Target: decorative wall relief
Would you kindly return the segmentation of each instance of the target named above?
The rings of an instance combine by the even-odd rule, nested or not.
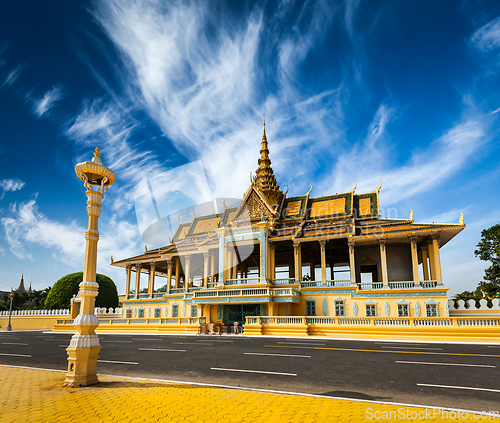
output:
[[[354,316],[357,316],[358,312],[358,307],[356,302],[353,302],[352,307],[352,311]]]
[[[384,312],[386,317],[388,317],[390,313],[390,306],[388,302],[385,302],[384,307]]]
[[[419,301],[415,302],[414,308],[415,314],[416,317],[420,317],[421,312],[421,308],[419,302],[417,302]]]
[[[327,316],[328,307],[327,305],[327,301],[325,297],[323,300],[322,307],[323,315],[326,316]]]

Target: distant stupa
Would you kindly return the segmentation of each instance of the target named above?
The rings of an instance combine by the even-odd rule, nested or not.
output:
[[[18,286],[17,292],[20,294],[26,292],[27,292],[24,285],[24,279],[23,274],[22,276],[19,287]]]

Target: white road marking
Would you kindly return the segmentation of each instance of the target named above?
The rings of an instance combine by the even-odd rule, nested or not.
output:
[[[137,350],[148,351],[158,351],[175,352],[186,352],[186,350],[174,349],[164,349],[146,348],[140,348]]]
[[[375,344],[388,345],[394,346],[397,342],[398,345],[411,345],[409,346],[418,345],[429,345],[425,343],[411,343],[399,342],[395,341],[393,342],[375,342]]]
[[[69,346],[70,345],[59,345],[59,347],[65,347],[65,348]]]
[[[27,343],[23,343],[7,342],[3,342],[0,344],[5,345],[28,345]]]
[[[292,376],[297,376],[297,374],[290,373],[272,372],[264,371],[248,370],[238,369],[218,368],[211,368],[211,370],[229,371],[238,372],[256,373],[263,374],[281,375]]]
[[[26,357],[32,357],[32,355],[18,354],[4,353],[0,353],[0,355],[9,356]]]
[[[443,385],[423,384],[417,383],[417,386],[437,387],[442,388],[451,388],[456,389],[473,390],[480,391],[495,392],[500,393],[500,390],[491,389],[483,388],[469,387],[453,386]]]
[[[390,349],[388,348],[395,349],[412,349],[429,350],[438,350],[442,351],[444,349],[440,348],[436,348],[418,347],[403,347],[391,346],[389,347],[381,347],[383,348]]]
[[[119,361],[101,360],[96,360],[99,362],[109,363],[120,364],[127,364],[136,365],[140,363],[136,362],[129,362]]]
[[[142,339],[132,338],[133,341],[156,341],[161,340],[161,338],[151,339]]]
[[[275,354],[257,353],[247,353],[249,352],[243,354],[247,355],[251,355],[266,356],[270,356],[289,357],[298,357],[307,358],[311,358],[311,356],[305,355],[295,355],[279,354]]]
[[[222,340],[214,339],[210,339],[211,343],[212,341],[217,342],[233,342],[235,341],[229,340]],[[196,342],[205,342],[208,340],[196,340]]]
[[[475,367],[497,368],[493,365],[485,365],[469,364],[449,363],[444,363],[428,362],[424,362],[404,361],[396,361],[396,363],[411,364],[417,364],[432,365],[453,366],[474,367]]]
[[[488,346],[488,348],[500,348],[500,346]]]
[[[302,343],[285,342],[277,342],[277,344],[297,345],[307,345],[320,346],[324,346],[325,344],[310,343],[300,342]]]

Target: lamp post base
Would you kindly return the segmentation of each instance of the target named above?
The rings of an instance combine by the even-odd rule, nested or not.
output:
[[[12,331],[12,327],[10,323],[6,326],[6,331]]]
[[[68,356],[68,370],[64,384],[64,386],[73,387],[81,387],[94,385],[100,383],[96,374],[97,359],[101,348],[99,345],[94,347],[78,348],[70,347],[66,349]]]

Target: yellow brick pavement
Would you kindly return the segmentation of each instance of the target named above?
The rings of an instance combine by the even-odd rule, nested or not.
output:
[[[99,385],[79,389],[63,387],[65,374],[60,372],[0,366],[0,419],[1,423],[28,422],[72,422],[76,423],[111,422],[194,422],[202,423],[235,422],[295,422],[299,423],[318,422],[384,422],[407,421],[411,422],[466,421],[472,422],[482,420],[470,414],[466,419],[450,414],[447,419],[442,415],[432,416],[433,410],[428,410],[426,419],[425,409],[355,401],[210,387],[101,376]]]

